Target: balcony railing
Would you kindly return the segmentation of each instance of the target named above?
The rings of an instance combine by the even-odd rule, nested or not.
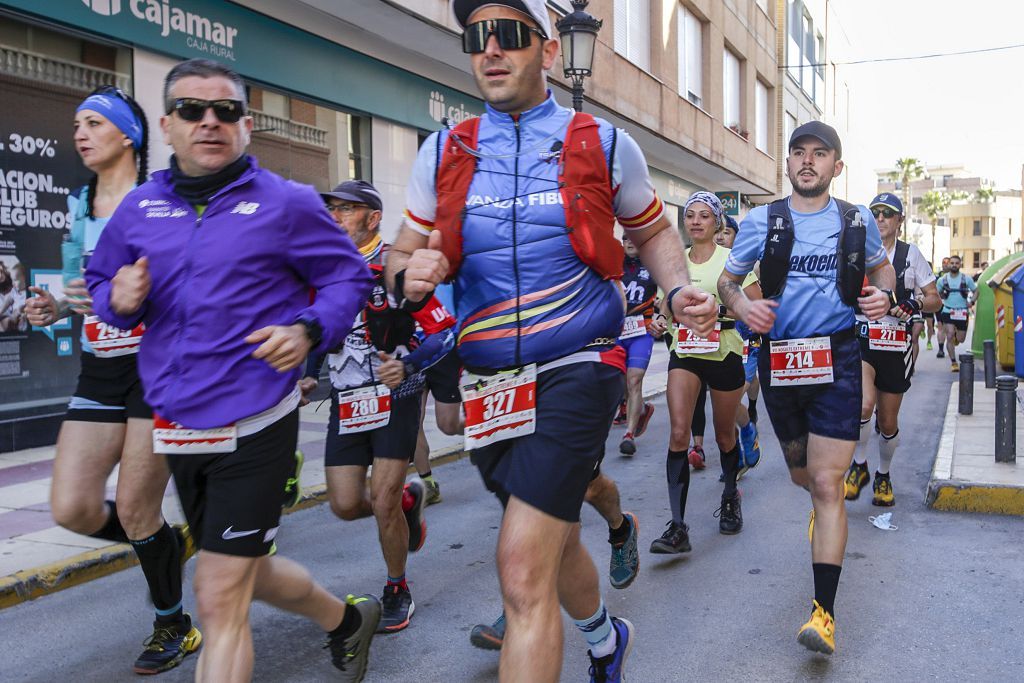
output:
[[[292,141],[323,148],[327,147],[327,131],[316,127],[280,117],[275,116],[251,108],[249,113],[253,116],[254,124],[254,131],[283,137]]]
[[[102,85],[115,84],[126,92],[130,92],[131,80],[129,75],[64,60],[0,44],[0,73],[12,76],[88,92]]]

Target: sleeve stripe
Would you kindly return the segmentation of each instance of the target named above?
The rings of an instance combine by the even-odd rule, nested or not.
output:
[[[411,222],[420,226],[428,230],[432,230],[435,226],[434,222],[417,217],[410,211],[406,208],[405,214],[406,218]]]
[[[635,217],[631,218],[619,218],[619,223],[625,228],[630,229],[634,229],[645,226],[653,222],[660,217],[664,210],[663,205],[659,197],[655,196],[654,200],[642,213]]]

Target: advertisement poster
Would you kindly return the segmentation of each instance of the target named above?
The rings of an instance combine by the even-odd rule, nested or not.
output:
[[[76,384],[80,345],[77,338],[80,322],[67,319],[47,328],[32,328],[24,314],[29,285],[49,289],[59,298],[62,292],[60,245],[71,224],[67,204],[68,194],[89,178],[73,146],[74,109],[86,93],[0,76],[0,98],[4,103],[4,115],[0,120],[0,419],[8,420],[39,413],[48,406],[60,410]]]

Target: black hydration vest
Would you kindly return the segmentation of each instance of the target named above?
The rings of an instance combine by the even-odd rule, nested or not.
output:
[[[841,217],[840,233],[837,242],[837,278],[836,285],[842,301],[853,307],[863,288],[863,283],[866,272],[865,263],[866,227],[858,207],[843,200],[835,198]],[[787,198],[771,202],[768,212],[768,226],[764,250],[760,268],[760,284],[764,298],[780,297],[786,287],[795,237],[792,218]]]
[[[942,278],[942,287],[940,293],[941,298],[946,299],[952,291],[949,285],[949,276],[947,272]],[[960,278],[959,293],[966,301],[969,295],[969,289],[966,283],[966,277],[960,272]]]
[[[897,301],[902,302],[907,300],[913,293],[906,288],[905,274],[909,266],[909,244],[897,239],[894,254],[893,266],[896,274],[896,287],[894,291]]]

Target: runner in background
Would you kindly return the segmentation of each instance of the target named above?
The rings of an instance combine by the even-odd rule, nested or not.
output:
[[[978,296],[978,288],[974,280],[961,272],[962,259],[955,255],[949,258],[949,271],[940,277],[936,284],[943,305],[939,315],[946,341],[945,346],[950,360],[952,372],[959,372],[959,365],[956,347],[965,341],[969,322],[970,312]]]

